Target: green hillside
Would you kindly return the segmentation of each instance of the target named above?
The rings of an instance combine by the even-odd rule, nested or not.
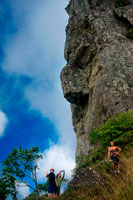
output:
[[[94,147],[96,148],[86,156],[82,155],[83,156],[77,158],[77,167],[74,171],[73,179],[69,184],[68,188],[60,198],[60,200],[132,200],[133,198],[133,138],[133,112],[130,112],[118,114],[109,119],[105,124],[94,130],[90,134],[90,140]],[[119,146],[122,150],[120,154],[120,168],[121,174],[114,174],[114,165],[112,161],[107,160],[107,151],[110,141],[114,141],[115,145]],[[39,199],[47,199],[44,196]],[[26,198],[29,199],[35,199],[33,198]]]

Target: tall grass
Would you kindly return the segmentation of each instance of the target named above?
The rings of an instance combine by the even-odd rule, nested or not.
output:
[[[121,168],[121,173],[119,174],[115,174],[114,171],[114,167],[112,162],[108,163],[107,161],[102,161],[92,166],[95,170],[105,175],[106,180],[105,182],[98,185],[75,188],[70,188],[70,186],[60,198],[60,200],[132,200],[133,198],[133,152],[132,148],[128,148],[127,152],[128,156],[127,158],[126,153],[123,152],[121,156],[120,166]]]

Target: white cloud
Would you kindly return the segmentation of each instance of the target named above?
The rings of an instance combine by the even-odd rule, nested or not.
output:
[[[8,120],[5,114],[1,111],[0,112],[0,137],[2,137],[4,133],[6,126],[8,122]]]
[[[18,200],[22,200],[27,197],[30,193],[29,187],[26,186],[22,183],[18,185],[22,186],[20,187],[16,186],[16,189],[18,193],[17,194],[17,198]],[[9,195],[6,199],[7,200],[12,200],[12,196]]]
[[[22,200],[27,197],[30,193],[29,187],[25,186],[24,184],[20,184],[21,187],[17,187],[18,195],[17,193],[17,198],[20,200]]]
[[[48,172],[50,168],[54,168],[55,170],[55,174],[59,173],[60,170],[65,170],[66,174],[66,178],[69,179],[70,179],[71,175],[71,171],[75,166],[74,157],[72,156],[73,154],[74,153],[70,150],[71,149],[64,146],[54,145],[52,146],[51,146],[49,150],[45,150],[42,154],[43,156],[43,160],[40,160],[38,163],[38,167],[39,165],[40,170],[38,170],[38,177],[40,181],[46,180],[45,179],[45,173],[47,170]]]
[[[38,109],[43,115],[51,120],[54,124],[57,129],[58,133],[60,137],[60,142],[66,143],[73,148],[73,152],[75,152],[75,135],[72,127],[70,107],[68,103],[64,100],[61,88],[60,78],[60,73],[61,69],[65,64],[63,56],[64,52],[65,34],[65,29],[67,22],[67,15],[64,9],[68,2],[64,0],[46,0],[48,1],[40,0],[39,1],[33,0],[28,0],[28,6],[26,0],[23,1],[17,0],[11,5],[15,21],[19,28],[18,32],[14,34],[12,38],[9,38],[5,47],[5,59],[3,63],[3,69],[9,73],[14,73],[20,75],[24,74],[29,76],[33,78],[33,84],[27,87],[25,91],[25,98],[29,100],[31,104],[31,109]]]
[[[55,74],[58,68],[62,63],[63,59],[63,55],[65,35],[65,26],[67,22],[67,15],[64,10],[64,8],[66,5],[66,1],[58,0],[46,0],[48,1],[40,0],[38,1],[34,0],[28,0],[28,8],[27,5],[27,1],[15,0],[13,4],[11,4],[12,8],[12,12],[14,13],[14,18],[19,27],[19,31],[14,35],[8,39],[4,49],[5,51],[5,60],[3,64],[3,68],[9,72],[28,75],[37,79],[50,80],[52,81],[55,80]]]

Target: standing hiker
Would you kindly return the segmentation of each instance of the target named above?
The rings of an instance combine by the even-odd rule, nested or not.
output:
[[[48,190],[48,197],[50,198],[51,197],[55,197],[56,195],[56,189],[55,176],[54,171],[56,171],[52,168],[48,171],[50,171],[49,175],[47,171],[46,172],[46,177],[47,177],[49,181]]]
[[[64,181],[65,174],[65,170],[61,170],[56,176],[56,192],[57,196],[60,196],[60,190],[63,179]],[[63,172],[63,176],[62,174]]]
[[[114,142],[110,142],[110,147],[108,149],[108,159],[111,159],[114,163],[115,169],[115,173],[120,173],[119,158],[119,154],[121,150],[119,147],[115,146],[114,147]]]

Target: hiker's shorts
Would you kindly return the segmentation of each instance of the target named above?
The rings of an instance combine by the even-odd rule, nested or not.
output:
[[[48,188],[48,193],[55,194],[56,194],[56,186],[53,186],[49,185]]]
[[[118,165],[119,163],[119,155],[115,155],[117,156],[112,156],[111,158],[115,165]]]

